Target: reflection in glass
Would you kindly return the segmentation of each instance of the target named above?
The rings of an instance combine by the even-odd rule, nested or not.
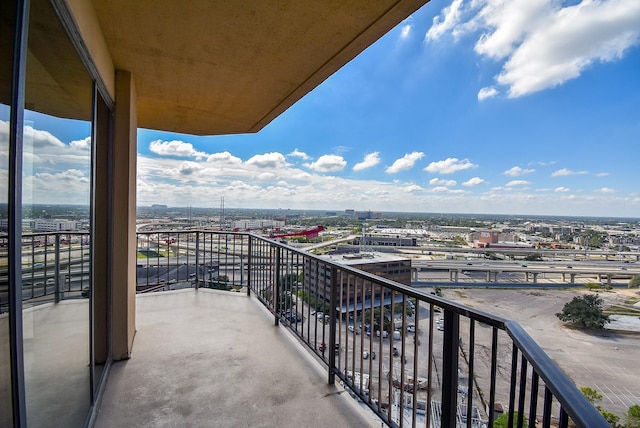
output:
[[[90,261],[89,220],[91,149],[92,83],[56,14],[48,0],[32,0],[29,27],[23,161],[23,327],[27,422],[29,426],[50,426],[53,420],[56,426],[72,427],[84,425],[90,405],[89,326],[89,285]]]
[[[9,290],[8,275],[9,257],[7,236],[8,228],[8,212],[9,188],[8,184],[9,172],[8,156],[9,152],[9,130],[11,94],[11,79],[13,63],[13,35],[15,31],[16,1],[0,1],[0,145],[0,427],[13,426],[11,377],[9,315],[8,294]]]

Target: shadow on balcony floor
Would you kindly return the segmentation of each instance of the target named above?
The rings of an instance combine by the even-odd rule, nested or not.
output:
[[[271,316],[258,301],[243,294],[208,290],[183,290],[137,296],[136,332],[131,360],[113,363],[95,425],[98,428],[132,426],[141,427],[273,427],[322,426],[326,427],[361,426],[381,426],[370,413],[366,413],[338,386],[329,386],[326,381],[326,370],[282,327],[275,327]]]

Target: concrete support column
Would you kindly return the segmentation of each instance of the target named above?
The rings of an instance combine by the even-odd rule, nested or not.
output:
[[[487,282],[491,282],[491,271],[487,271],[487,279],[486,277]]]
[[[570,274],[570,283],[573,284],[575,283],[575,278],[576,274]]]
[[[498,277],[501,272],[497,271],[495,272],[494,273],[494,282],[498,283],[496,282],[498,282]]]
[[[525,282],[529,282],[529,272],[525,272]]]
[[[136,93],[132,76],[130,72],[117,70],[116,75],[116,89],[112,155],[112,193],[111,216],[112,243],[111,248],[112,308],[112,355],[114,360],[128,359],[130,357],[135,331],[136,254],[136,172],[137,150],[137,126]]]
[[[533,283],[537,283],[537,280],[539,273],[532,273],[533,277]]]

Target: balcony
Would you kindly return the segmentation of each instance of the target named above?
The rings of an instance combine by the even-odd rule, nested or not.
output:
[[[252,234],[203,231],[138,232],[136,333],[131,360],[112,364],[95,421],[97,427],[128,426],[220,425],[296,426],[305,425],[364,426],[368,425],[452,427],[490,427],[503,411],[509,426],[568,427],[570,419],[580,427],[607,427],[606,422],[560,369],[516,323],[303,251]],[[87,274],[85,258],[69,239],[48,235],[54,244],[31,254],[45,253],[43,262],[32,258],[32,291],[22,293],[25,302],[50,298],[49,308],[69,300],[86,301]],[[50,247],[55,257],[46,257]]]
[[[282,328],[274,326],[273,317],[257,300],[240,293],[203,289],[186,289],[177,291],[141,294],[137,298],[137,328],[132,359],[112,365],[95,426],[99,428],[133,426],[371,426],[374,421],[373,414],[368,414],[338,386],[330,386],[319,362],[296,340]]]

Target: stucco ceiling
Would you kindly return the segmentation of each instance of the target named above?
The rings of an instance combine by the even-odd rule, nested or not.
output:
[[[195,134],[222,134],[255,132],[259,130],[429,0],[337,0],[317,1],[283,0],[279,1],[143,0],[92,0],[110,53],[116,68],[132,72],[138,98],[138,123],[139,127]]]

